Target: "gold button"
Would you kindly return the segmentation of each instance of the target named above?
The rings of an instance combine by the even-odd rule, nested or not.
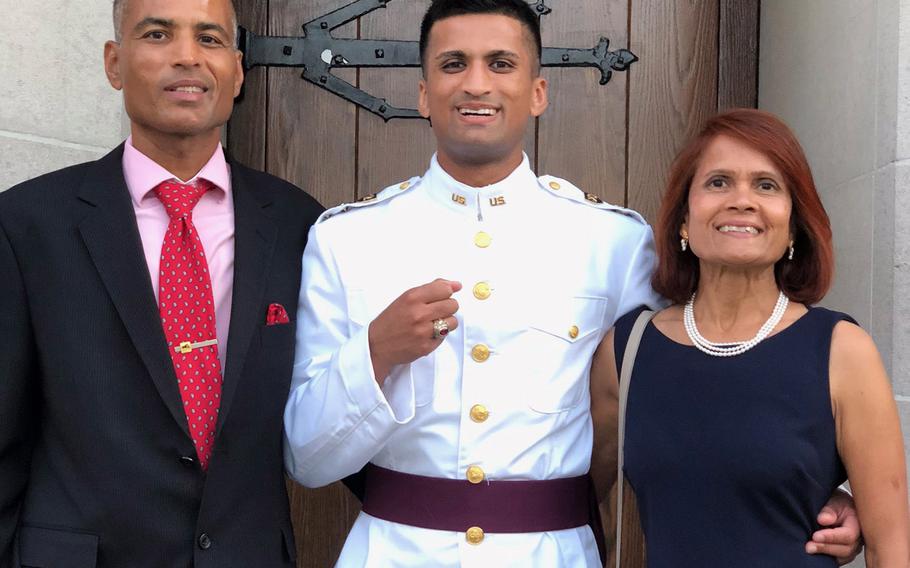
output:
[[[551,181],[549,184],[549,187],[554,190],[558,190],[562,187],[561,186],[559,183],[555,181]]]
[[[490,297],[491,293],[491,289],[490,285],[486,282],[478,282],[473,288],[473,295],[479,300],[485,300]]]
[[[568,334],[571,339],[575,339],[578,337],[579,333],[579,328],[575,325],[574,325],[570,327]]]
[[[472,348],[471,353],[473,360],[480,363],[485,362],[489,358],[490,354],[490,350],[486,345],[482,344],[477,344]]]
[[[399,185],[399,189],[401,190],[405,190],[409,188],[410,186],[410,182],[404,182]]]
[[[477,484],[481,483],[484,479],[485,475],[483,470],[479,466],[473,465],[468,467],[466,473],[466,477],[469,482],[473,484]]]
[[[488,233],[481,231],[475,234],[474,241],[475,245],[480,248],[486,248],[490,246],[492,238]]]
[[[466,534],[466,540],[469,544],[474,545],[478,545],[482,542],[484,538],[484,532],[480,527],[474,526],[467,529]]]
[[[486,421],[489,416],[489,410],[483,405],[478,404],[473,406],[470,410],[470,416],[473,421],[477,423],[481,423]]]

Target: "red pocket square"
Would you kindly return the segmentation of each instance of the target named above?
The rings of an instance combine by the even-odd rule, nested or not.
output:
[[[285,324],[289,323],[289,318],[285,308],[280,304],[274,303],[269,306],[267,313],[267,319],[266,324],[270,326],[275,325]]]

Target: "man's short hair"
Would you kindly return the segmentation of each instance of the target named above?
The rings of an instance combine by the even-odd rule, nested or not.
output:
[[[538,68],[542,53],[542,44],[539,18],[525,0],[433,0],[422,21],[420,34],[419,47],[421,62],[425,67],[425,54],[431,29],[436,22],[451,17],[463,15],[484,14],[504,15],[518,20],[529,34],[533,42],[534,52],[537,56]]]
[[[113,23],[116,41],[120,42],[122,38],[122,32],[123,16],[127,4],[129,0],[113,0]],[[231,12],[231,29],[227,31],[232,34],[232,38],[236,37],[237,23],[236,10],[234,6],[233,0],[230,0]]]

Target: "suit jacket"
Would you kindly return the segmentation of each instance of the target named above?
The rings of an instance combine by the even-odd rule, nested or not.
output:
[[[206,474],[199,468],[162,328],[123,171],[122,146],[100,160],[49,173],[0,194],[0,566],[90,567],[266,567],[295,565],[295,552],[282,460],[282,417],[291,378],[296,324],[265,326],[268,304],[282,303],[293,318],[298,299],[302,255],[309,227],[322,209],[316,201],[289,183],[230,161],[235,211],[235,259],[231,319],[215,448]]]

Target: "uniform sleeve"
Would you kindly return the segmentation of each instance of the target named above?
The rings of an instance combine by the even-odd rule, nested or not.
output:
[[[0,223],[0,402],[0,567],[12,565],[13,543],[18,523],[20,505],[28,479],[34,434],[37,428],[34,417],[40,415],[35,408],[34,390],[37,379],[34,339],[29,316],[25,289],[20,269],[3,225]]]
[[[618,319],[640,306],[647,306],[652,309],[658,310],[668,305],[668,301],[656,293],[651,286],[651,278],[656,266],[656,256],[652,228],[646,224],[642,228],[637,242],[629,252],[627,268],[617,308],[614,313],[614,321],[607,323],[606,329],[611,328]]]
[[[285,466],[291,477],[308,487],[319,487],[341,479],[358,471],[378,453],[395,430],[412,419],[415,411],[413,385],[401,385],[386,398],[374,377],[368,341],[368,324],[350,333],[346,293],[342,285],[331,248],[323,242],[319,225],[313,225],[303,256],[294,369],[289,399],[285,411]]]

